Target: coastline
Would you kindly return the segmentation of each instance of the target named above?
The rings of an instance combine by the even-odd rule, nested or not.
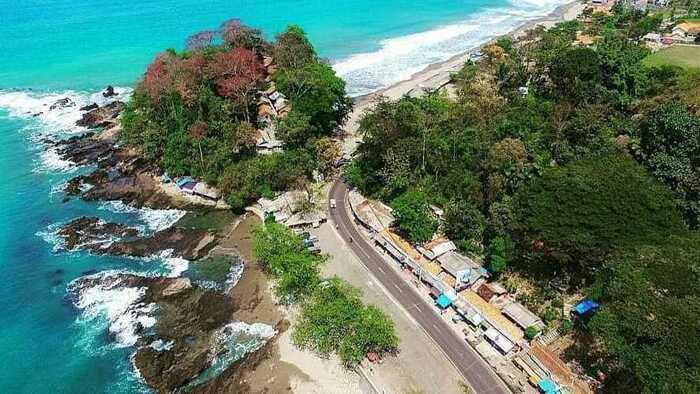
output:
[[[415,88],[435,89],[448,83],[451,73],[458,71],[468,60],[471,54],[483,47],[495,41],[496,37],[466,51],[441,62],[431,64],[422,70],[414,74],[408,79],[396,83],[371,93],[354,97],[355,107],[346,124],[345,129],[353,138],[357,127],[357,123],[361,115],[377,98],[384,97],[391,99],[397,99],[404,95],[411,93]],[[503,34],[516,38],[533,28],[539,25],[550,27],[558,23],[575,19],[583,10],[585,6],[582,0],[576,0],[559,6],[547,15],[534,19],[525,21],[519,26],[507,33]]]

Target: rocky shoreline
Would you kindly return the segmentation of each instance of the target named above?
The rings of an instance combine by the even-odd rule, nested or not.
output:
[[[166,393],[178,391],[217,392],[224,387],[235,392],[251,391],[244,377],[268,357],[274,346],[270,339],[287,328],[287,323],[271,300],[264,276],[256,267],[248,267],[245,259],[242,277],[236,278],[233,287],[217,287],[179,273],[177,277],[148,276],[125,272],[108,271],[87,273],[68,284],[67,302],[82,312],[89,310],[112,296],[128,306],[109,314],[109,333],[111,341],[134,349],[131,361],[139,378],[156,392]],[[118,117],[125,105],[119,100],[101,106],[93,104],[79,108],[84,112],[75,125],[94,130],[63,140],[43,140],[63,160],[91,169],[88,173],[75,176],[66,183],[64,201],[74,198],[92,202],[120,202],[131,208],[170,209],[188,209],[188,215],[170,227],[149,233],[129,225],[106,221],[94,216],[78,217],[62,225],[55,233],[62,242],[64,251],[86,251],[94,254],[146,258],[167,252],[169,257],[186,259],[195,270],[213,258],[223,259],[223,269],[230,271],[242,260],[238,249],[216,247],[231,236],[248,236],[236,233],[236,224],[227,216],[211,218],[214,209],[195,205],[164,192],[157,181],[162,172],[158,166],[144,159],[137,150],[120,143]],[[48,111],[77,105],[67,98],[55,102]],[[108,87],[102,94],[111,98],[117,94]],[[226,275],[220,280],[232,280]]]

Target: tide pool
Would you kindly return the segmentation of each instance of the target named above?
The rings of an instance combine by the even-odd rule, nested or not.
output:
[[[72,200],[64,203],[62,194],[57,192],[63,182],[81,171],[45,152],[42,139],[48,136],[65,137],[83,132],[72,125],[77,116],[75,110],[47,114],[45,105],[67,96],[86,103],[100,97],[98,91],[108,84],[118,86],[123,95],[137,81],[147,63],[165,47],[181,48],[186,37],[196,31],[215,28],[226,19],[239,18],[246,24],[263,29],[270,38],[291,22],[306,30],[317,49],[347,81],[349,92],[356,95],[372,91],[407,77],[432,62],[441,61],[513,28],[527,19],[546,14],[565,1],[447,0],[404,1],[330,0],[213,0],[205,2],[190,0],[155,1],[51,0],[0,1],[0,126],[0,268],[0,349],[5,362],[0,371],[0,392],[15,393],[127,393],[144,391],[129,362],[130,350],[111,341],[107,334],[110,314],[119,308],[119,297],[101,299],[89,313],[75,309],[65,290],[71,280],[94,271],[123,270],[151,274],[166,274],[184,269],[166,258],[138,259],[99,257],[84,253],[63,253],[52,232],[57,225],[86,214],[127,223],[151,232],[176,220],[178,212],[144,212],[113,204],[88,203]]]

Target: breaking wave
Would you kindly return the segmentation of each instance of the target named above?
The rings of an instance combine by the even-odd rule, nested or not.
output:
[[[560,5],[567,4],[568,0],[526,0],[517,2],[513,0],[510,7],[486,9],[460,22],[438,27],[431,30],[383,40],[378,43],[379,48],[374,51],[355,54],[334,63],[333,68],[347,83],[348,93],[352,96],[367,94],[407,79],[431,64],[444,61],[454,56],[467,51],[491,39],[507,33],[530,20],[547,15]]]
[[[98,330],[107,328],[117,347],[129,347],[135,345],[138,341],[140,331],[155,326],[156,320],[153,316],[156,308],[155,304],[146,304],[141,301],[146,292],[145,288],[125,286],[117,275],[125,272],[118,271],[106,271],[79,278],[69,283],[67,292],[74,297],[74,305],[82,312],[77,320],[78,325],[94,327]],[[95,283],[87,286],[86,283]]]
[[[142,229],[150,233],[161,231],[171,227],[186,215],[187,211],[175,209],[154,209],[145,207],[141,208],[136,208],[126,204],[121,201],[109,201],[102,204],[98,209],[107,210],[116,213],[125,213],[136,214],[145,227]]]

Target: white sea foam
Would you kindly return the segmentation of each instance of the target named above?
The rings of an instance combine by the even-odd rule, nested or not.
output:
[[[102,204],[99,209],[108,210],[117,213],[136,213],[145,226],[145,230],[149,232],[156,232],[164,230],[170,227],[179,221],[187,212],[183,210],[171,209],[153,209],[145,207],[139,209],[126,204],[120,201],[109,201]]]
[[[57,152],[56,148],[53,147],[48,149],[41,153],[40,158],[40,163],[36,169],[41,172],[62,172],[66,173],[73,172],[77,169],[77,167],[74,162],[67,160],[63,159]]]
[[[431,64],[447,60],[451,57],[464,52],[488,40],[508,32],[529,20],[547,15],[560,5],[565,4],[568,0],[513,0],[509,8],[488,9],[472,16],[462,22],[450,24],[426,31],[383,40],[378,43],[379,47],[376,51],[355,54],[334,63],[333,67],[340,76],[346,80],[349,95],[355,96],[369,93],[409,78],[414,74]]]
[[[237,262],[233,263],[230,269],[225,282],[225,292],[236,286],[243,274],[244,270],[244,262]]]
[[[101,106],[117,100],[123,101],[128,100],[132,92],[132,88],[124,88],[116,87],[115,92],[119,94],[114,97],[104,98],[101,91],[97,92],[68,91],[56,92],[40,92],[29,90],[0,90],[0,109],[5,110],[10,117],[28,120],[23,130],[32,141],[39,142],[45,138],[50,137],[58,139],[82,133],[87,130],[83,127],[78,126],[74,123],[80,119],[85,111],[80,111],[81,107],[94,103]],[[40,154],[35,171],[42,172],[66,172],[74,170],[76,166],[72,162],[61,159],[54,149],[50,149]],[[49,108],[60,99],[69,99],[72,104],[64,107],[58,106],[53,109]],[[37,144],[37,148],[42,148],[44,144]]]
[[[165,258],[163,263],[166,268],[169,269],[168,277],[177,277],[181,276],[184,272],[188,270],[189,266],[189,261],[183,258],[179,257],[169,257]]]
[[[84,112],[78,109],[94,102],[101,106],[117,100],[128,100],[133,89],[116,87],[115,91],[119,95],[108,98],[103,97],[102,92],[87,92],[70,90],[61,92],[37,92],[29,90],[0,90],[0,108],[6,109],[10,116],[17,118],[34,119],[41,127],[34,127],[32,131],[42,131],[42,135],[64,135],[79,132],[83,132],[85,128],[76,126],[75,122],[81,118]],[[74,105],[50,109],[52,104],[64,98],[69,99]]]
[[[162,339],[158,339],[150,343],[148,346],[153,349],[160,352],[162,351],[166,351],[170,350],[174,346],[174,342],[173,340],[166,342]]]
[[[156,320],[152,315],[157,306],[152,303],[148,304],[141,302],[147,288],[126,286],[117,277],[118,271],[106,271],[92,275],[81,279],[97,279],[97,284],[90,287],[80,287],[82,283],[80,278],[71,282],[68,287],[69,291],[76,296],[75,306],[82,311],[77,323],[88,324],[101,320],[107,320],[108,330],[113,337],[118,347],[127,347],[135,345],[139,338],[140,329],[154,327]]]

